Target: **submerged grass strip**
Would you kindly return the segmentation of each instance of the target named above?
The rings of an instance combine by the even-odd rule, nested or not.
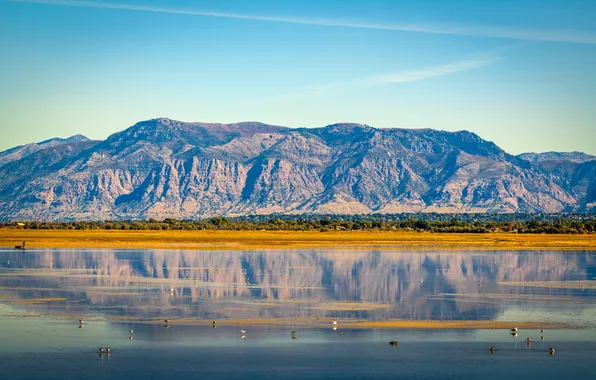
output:
[[[568,328],[567,324],[561,323],[537,321],[535,322],[517,322],[482,320],[461,320],[447,321],[425,320],[397,320],[377,321],[369,321],[337,320],[338,324],[337,329],[347,328],[354,329],[510,329],[514,326],[526,329],[547,328]],[[259,319],[240,319],[218,320],[216,325],[236,325],[240,326],[263,325],[297,327],[309,327],[313,328],[332,327],[333,319],[323,318],[261,318]],[[210,325],[212,321],[193,319],[172,319],[169,324],[194,325]],[[149,323],[164,323],[160,320],[138,321]]]
[[[275,231],[161,231],[69,230],[34,230],[0,229],[0,247],[13,247],[26,241],[29,248],[91,248],[172,249],[201,249],[218,250],[302,248],[380,248],[409,250],[428,249],[488,249],[493,250],[524,249],[591,250],[596,249],[596,235],[567,235],[496,233],[474,234],[418,232],[340,231],[325,232]]]
[[[38,304],[42,304],[47,302],[58,301],[64,301],[68,300],[66,298],[58,297],[51,297],[47,298],[36,298],[24,300],[8,302],[8,304],[17,305]]]
[[[509,329],[516,325],[518,328],[531,329],[542,328],[546,327],[553,328],[562,328],[568,326],[562,323],[544,322],[511,322],[484,320],[450,321],[423,321],[401,320],[391,320],[378,322],[368,321],[342,324],[342,327],[353,328],[375,328],[379,329],[386,328],[413,329]]]
[[[453,320],[449,321],[427,320],[409,320],[397,319],[382,321],[370,321],[346,319],[318,318],[299,317],[295,318],[269,318],[231,319],[217,320],[217,326],[285,326],[289,329],[302,328],[333,328],[332,321],[338,321],[336,328],[341,329],[430,329],[436,330],[441,329],[501,329],[508,330],[515,326],[521,329],[538,329],[542,328],[557,329],[571,328],[567,323],[540,321],[523,322],[482,320]],[[108,316],[104,317],[49,313],[42,314],[8,314],[3,317],[18,318],[47,317],[54,317],[60,319],[73,319],[82,318],[89,320],[112,322],[127,322],[164,325],[164,319],[148,319],[132,316]],[[212,325],[212,320],[192,318],[170,318],[168,325]]]
[[[596,281],[592,280],[580,280],[576,281],[516,281],[498,282],[497,284],[501,285],[521,287],[551,288],[558,289],[581,289],[596,290]]]

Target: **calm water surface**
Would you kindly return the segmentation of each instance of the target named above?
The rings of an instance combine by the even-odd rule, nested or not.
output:
[[[589,282],[569,288],[573,281],[596,281],[596,252],[421,252],[302,250],[258,251],[63,250],[0,250],[0,366],[2,379],[127,378],[219,378],[223,379],[272,378],[370,378],[455,379],[474,378],[493,379],[524,376],[547,378],[595,378],[596,372],[591,360],[596,353],[596,289]],[[521,331],[517,338],[504,331],[472,330],[427,331],[421,330],[362,330],[341,328],[342,319],[385,320],[392,318],[450,320],[486,319],[508,321],[540,320],[570,323],[571,329],[546,331],[542,340],[540,331]],[[169,325],[144,322],[166,318],[210,319],[283,318],[305,321],[315,317],[340,319],[339,329],[325,328],[246,326]],[[98,355],[97,347],[112,347],[111,355]],[[535,342],[528,347],[524,337],[533,336]],[[555,356],[548,356],[548,346],[557,348]],[[398,348],[387,345],[394,338],[400,342]],[[79,328],[78,318],[87,319],[84,328]],[[493,344],[497,349],[493,356],[487,349]],[[294,340],[290,330],[298,329]]]

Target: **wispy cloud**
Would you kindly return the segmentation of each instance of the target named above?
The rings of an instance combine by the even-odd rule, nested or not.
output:
[[[274,22],[322,26],[385,30],[438,34],[478,36],[518,40],[541,41],[562,42],[586,44],[596,44],[596,33],[591,31],[540,29],[491,26],[452,25],[436,24],[431,25],[421,24],[389,24],[356,22],[333,19],[301,18],[274,16],[268,16],[180,9],[161,7],[156,7],[126,4],[104,3],[89,1],[67,0],[7,0],[12,2],[29,3],[111,9],[189,15]]]
[[[499,59],[497,56],[487,58],[467,59],[441,65],[409,70],[381,74],[362,77],[347,81],[307,87],[298,91],[271,97],[258,99],[250,101],[250,103],[264,103],[283,100],[285,101],[298,98],[318,96],[330,93],[348,91],[360,88],[382,85],[401,83],[415,82],[465,71],[489,65]]]

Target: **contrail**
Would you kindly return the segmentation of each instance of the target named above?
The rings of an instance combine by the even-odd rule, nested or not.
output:
[[[396,83],[402,83],[415,82],[423,80],[478,68],[489,65],[500,58],[493,58],[468,59],[440,65],[428,67],[368,76],[347,81],[307,87],[300,91],[287,93],[272,97],[253,100],[248,103],[264,103],[272,101],[286,100],[310,96],[315,96],[331,92],[337,92],[366,87]]]
[[[163,13],[250,20],[331,27],[339,27],[424,33],[450,35],[477,36],[506,39],[533,41],[562,42],[584,44],[596,44],[596,33],[576,30],[564,30],[521,28],[511,28],[495,26],[485,26],[413,24],[389,24],[356,22],[333,19],[301,18],[255,15],[233,13],[178,9],[162,7],[156,7],[127,4],[103,3],[90,1],[64,0],[6,0],[11,2],[98,8]]]

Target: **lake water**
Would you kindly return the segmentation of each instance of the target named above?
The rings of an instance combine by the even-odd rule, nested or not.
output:
[[[487,379],[528,376],[535,379],[596,378],[596,370],[590,360],[596,353],[596,252],[541,251],[471,252],[345,250],[212,251],[114,250],[0,250],[0,379],[63,379],[67,378],[110,379],[214,378],[221,379],[332,378]],[[342,322],[357,320],[383,321],[396,318],[419,320],[473,320],[562,322],[568,325],[566,329],[521,331],[517,338],[502,330],[444,330],[350,329],[341,327]],[[225,325],[225,320],[269,320],[283,318],[285,326]],[[217,328],[174,321],[219,320]],[[313,322],[320,319],[336,319],[340,322],[337,330]],[[111,355],[99,355],[98,347],[112,347]],[[168,327],[156,322],[165,318],[174,320]],[[534,343],[526,345],[525,336],[534,336]],[[388,341],[398,339],[399,347],[389,346]],[[557,348],[554,356],[548,354],[549,346]],[[87,320],[81,329],[78,318]],[[496,346],[494,356],[487,349]]]

